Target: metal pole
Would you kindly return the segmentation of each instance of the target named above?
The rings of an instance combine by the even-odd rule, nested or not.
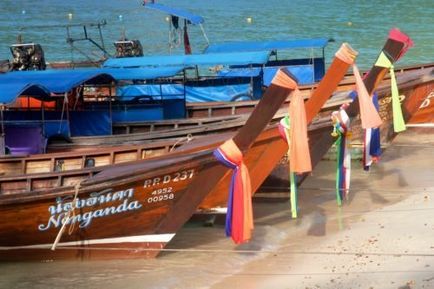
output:
[[[7,154],[6,153],[5,136],[4,118],[4,107],[3,104],[0,108],[1,127],[1,134],[0,153],[3,155]]]

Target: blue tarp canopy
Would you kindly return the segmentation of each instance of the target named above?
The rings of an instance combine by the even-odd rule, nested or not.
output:
[[[201,86],[177,84],[151,85],[137,85],[120,88],[118,92],[122,97],[123,100],[129,100],[133,99],[137,96],[144,95],[157,95],[162,94],[167,96],[171,96],[175,98],[180,96],[184,97],[184,93],[187,102],[198,102],[221,101],[231,101],[237,97],[250,94],[250,83],[243,83],[227,85],[213,85],[211,84],[206,86]]]
[[[145,8],[147,8],[156,10],[167,13],[167,14],[175,16],[186,19],[187,20],[193,24],[198,25],[196,24],[201,24],[205,21],[204,20],[201,16],[195,15],[185,10],[184,10],[177,8],[173,8],[165,6],[160,4],[154,3],[144,3]]]
[[[182,66],[186,67],[199,66],[228,65],[240,65],[263,64],[267,63],[270,53],[266,51],[258,51],[254,52],[242,52],[226,53],[204,54],[182,55],[145,56],[143,57],[115,58],[109,59],[102,65],[107,68],[124,68],[154,66],[152,67],[171,66]]]
[[[32,95],[41,98],[46,98],[50,96],[50,93],[65,93],[76,87],[85,83],[109,83],[114,80],[154,79],[173,76],[180,72],[184,67],[166,67],[139,69],[112,69],[108,68],[96,69],[74,69],[35,71],[19,71],[0,74],[0,104],[8,104],[12,102],[20,95]]]
[[[16,98],[20,95],[37,95],[41,98],[50,98],[50,91],[46,88],[42,86],[35,84],[31,84],[12,82],[2,82],[1,80],[0,87],[0,104],[5,105],[14,102]]]
[[[182,66],[171,66],[169,67],[157,67],[135,68],[126,68],[122,69],[116,68],[105,68],[97,69],[104,73],[109,74],[116,80],[148,80],[162,78],[172,77],[180,72],[185,68]]]
[[[218,72],[218,76],[223,77],[255,77],[263,73],[263,85],[268,86],[270,85],[278,69],[282,68],[277,66],[276,67],[254,68],[242,68],[222,70]],[[314,75],[314,69],[312,65],[295,65],[291,66],[286,66],[285,69],[286,69],[297,78],[298,85],[304,85],[312,83],[316,81],[313,79]]]
[[[318,38],[316,39],[303,39],[299,40],[277,41],[245,41],[229,42],[217,44],[210,44],[204,53],[220,53],[237,52],[260,51],[266,51],[279,50],[301,48],[324,48],[330,40],[326,38]]]

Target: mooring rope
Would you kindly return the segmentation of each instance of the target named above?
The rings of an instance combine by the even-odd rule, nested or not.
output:
[[[192,134],[187,134],[187,136],[179,138],[172,146],[169,151],[170,152],[172,152],[176,147],[178,145],[183,142],[188,143],[195,138],[193,136]]]
[[[61,238],[63,234],[67,224],[71,218],[71,213],[73,219],[75,216],[75,209],[77,201],[77,198],[80,186],[80,182],[78,182],[75,186],[75,192],[74,197],[71,203],[72,203],[71,207],[65,215],[65,216],[62,221],[62,226],[57,235],[53,244],[51,248],[52,251],[54,251]],[[73,230],[74,230],[75,224],[73,221],[68,231],[69,235],[72,234]]]

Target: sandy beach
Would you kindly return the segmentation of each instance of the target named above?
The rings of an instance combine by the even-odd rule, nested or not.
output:
[[[358,164],[354,163],[352,175],[352,186],[350,198],[342,208],[338,208],[334,202],[332,191],[333,185],[332,178],[333,168],[331,162],[323,162],[314,170],[314,176],[302,185],[300,194],[301,220],[279,224],[282,230],[294,230],[276,251],[263,258],[249,263],[241,271],[213,286],[212,288],[403,288],[434,288],[434,172],[431,167],[434,159],[434,136],[427,134],[421,135],[410,131],[397,138],[384,154],[381,162],[373,166],[370,172],[363,172]],[[267,217],[255,219],[257,224],[264,223]]]
[[[434,134],[410,131],[401,134],[385,152],[380,162],[368,172],[362,171],[359,161],[353,161],[351,194],[341,209],[336,205],[334,187],[335,162],[331,161],[322,161],[299,190],[300,217],[295,220],[290,218],[289,201],[284,199],[270,200],[254,200],[255,228],[254,236],[250,243],[237,247],[224,235],[223,216],[219,217],[213,227],[204,227],[202,222],[191,222],[184,227],[161,255],[153,260],[34,263],[6,263],[0,265],[0,288],[209,288],[216,289],[239,288],[346,288],[392,288],[397,289],[420,288],[434,288],[434,172],[431,168],[434,158]]]

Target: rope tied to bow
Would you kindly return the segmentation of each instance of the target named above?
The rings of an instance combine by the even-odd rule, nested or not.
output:
[[[71,205],[70,209],[66,212],[64,217],[62,220],[62,226],[58,233],[52,246],[51,249],[53,251],[55,250],[63,234],[67,224],[69,223],[69,221],[75,217],[75,209],[77,205],[77,200],[78,194],[80,187],[80,182],[78,182],[75,186],[75,191],[73,199],[71,203]],[[73,231],[75,226],[75,222],[72,222],[70,226],[68,231],[69,235],[71,235]],[[71,216],[72,213],[72,218]]]

